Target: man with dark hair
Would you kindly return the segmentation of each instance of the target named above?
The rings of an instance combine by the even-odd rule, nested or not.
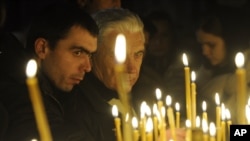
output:
[[[79,141],[92,140],[87,131],[82,128],[78,130],[77,126],[65,120],[64,105],[63,107],[64,100],[71,96],[69,94],[73,87],[78,84],[84,79],[84,75],[91,70],[91,57],[97,48],[97,44],[98,28],[94,20],[86,13],[75,7],[63,5],[57,5],[46,9],[34,19],[27,36],[27,44],[26,49],[28,56],[36,59],[38,66],[38,73],[37,75],[44,105],[52,135],[53,141]],[[28,141],[34,138],[40,140],[35,119],[34,113],[25,81],[18,82],[14,81],[7,76],[3,76],[1,79],[1,83],[5,84],[0,86],[1,96],[1,100],[6,108],[9,115],[9,123],[5,139],[5,141]]]

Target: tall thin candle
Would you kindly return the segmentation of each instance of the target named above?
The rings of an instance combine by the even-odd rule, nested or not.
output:
[[[121,126],[121,121],[119,117],[118,116],[118,109],[116,105],[113,105],[112,109],[112,113],[114,117],[116,135],[117,141],[122,141]]]
[[[180,128],[180,104],[178,102],[175,104],[176,114],[176,128]]]
[[[48,122],[41,95],[38,85],[38,81],[36,77],[35,77],[37,69],[37,65],[35,59],[34,61],[33,59],[28,62],[26,70],[26,74],[28,78],[26,79],[26,83],[28,87],[29,93],[31,100],[33,108],[35,115],[37,125],[41,140],[46,141],[52,141],[52,138]]]
[[[192,128],[195,128],[196,126],[196,86],[195,82],[196,76],[194,71],[192,71],[191,74],[191,81],[192,79],[191,86],[191,108],[192,106],[191,111],[192,116],[191,119]]]
[[[170,127],[170,129],[172,137],[173,140],[176,141],[176,136],[175,125],[173,113],[173,110],[171,106],[172,101],[171,96],[167,95],[166,99],[166,103],[168,107],[167,110],[167,114]]]
[[[246,72],[244,68],[243,69],[244,63],[244,57],[243,53],[240,52],[236,54],[235,61],[237,68],[236,72],[237,80],[237,95],[236,99],[237,105],[236,103],[237,109],[237,119],[238,124],[244,124],[246,123],[245,112],[245,106],[247,102],[246,92],[247,88],[246,83]]]
[[[185,80],[186,99],[186,109],[187,119],[191,120],[191,99],[190,84],[190,68],[188,66],[188,61],[187,56],[184,52],[182,57],[183,59],[184,68]]]

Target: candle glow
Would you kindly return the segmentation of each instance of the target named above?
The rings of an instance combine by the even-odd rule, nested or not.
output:
[[[116,39],[115,48],[115,55],[117,62],[122,64],[123,63],[125,62],[126,58],[126,40],[124,35],[122,34],[118,34]]]

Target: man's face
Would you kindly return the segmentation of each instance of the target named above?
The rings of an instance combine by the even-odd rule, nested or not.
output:
[[[199,43],[200,42],[202,46],[202,51],[204,56],[210,61],[211,65],[217,65],[223,62],[224,60],[226,51],[223,39],[221,37],[208,33],[205,32],[201,30],[200,29],[197,33],[197,38]]]
[[[116,90],[117,86],[115,71],[116,62],[114,52],[115,44],[117,33],[110,32],[112,33],[107,34],[104,40],[103,44],[98,47],[98,51],[93,58],[93,70],[96,74],[99,79],[105,84],[105,86],[111,89]],[[137,80],[139,76],[140,69],[144,53],[144,44],[145,40],[144,37],[143,32],[139,32],[133,33],[127,32],[122,34],[126,35],[125,36],[126,40],[126,60],[124,64],[125,68],[125,72],[127,77],[126,80],[128,80],[129,88],[128,86],[128,91],[130,91]]]
[[[42,69],[56,87],[61,90],[68,92],[68,91],[72,90],[73,86],[79,83],[84,77],[85,73],[91,71],[91,62],[90,58],[88,54],[96,51],[97,45],[97,39],[91,35],[88,31],[84,29],[79,26],[73,26],[70,30],[68,34],[65,38],[60,40],[56,45],[55,49],[51,50],[48,46],[48,43],[43,57],[40,56]]]

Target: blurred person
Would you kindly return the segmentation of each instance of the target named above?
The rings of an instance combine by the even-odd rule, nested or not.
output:
[[[210,115],[215,115],[215,105],[216,107],[215,98],[215,93],[218,93],[220,97],[220,101],[224,103],[226,107],[230,109],[231,113],[236,113],[235,109],[236,91],[235,63],[234,61],[236,53],[241,50],[247,45],[242,36],[236,32],[239,27],[229,20],[223,18],[218,15],[214,14],[210,14],[201,18],[197,30],[196,29],[197,40],[201,45],[201,49],[203,57],[203,63],[197,72],[197,81],[196,79],[197,87],[198,105],[201,105],[202,100],[206,100],[209,104],[208,111],[210,111]],[[233,122],[236,123],[236,114],[233,114],[232,117]],[[215,120],[215,116],[212,116],[211,119]]]
[[[74,115],[72,121],[75,121],[79,125],[88,129],[95,138],[95,140],[102,141],[115,141],[116,139],[114,129],[115,128],[114,121],[111,110],[113,105],[116,104],[121,111],[122,105],[119,100],[117,90],[117,84],[115,72],[116,61],[114,53],[116,37],[121,33],[125,35],[126,41],[126,52],[125,71],[129,95],[132,88],[136,82],[139,76],[140,68],[144,54],[144,43],[145,41],[143,31],[143,24],[137,15],[125,9],[116,9],[107,9],[96,13],[93,16],[99,27],[100,31],[98,38],[98,47],[97,51],[93,56],[92,61],[93,67],[92,72],[88,74],[85,78],[75,90],[77,97],[68,105],[75,105],[74,109],[69,109],[70,115]]]
[[[85,74],[91,70],[91,55],[97,50],[97,42],[98,28],[91,16],[85,12],[77,8],[64,5],[57,4],[44,9],[41,13],[37,15],[30,27],[27,38],[27,46],[25,51],[28,58],[35,58],[38,65],[38,72],[37,76],[41,92],[41,96],[43,101],[50,130],[51,130],[53,141],[82,141],[86,140],[91,141],[93,139],[87,131],[82,128],[80,129],[75,125],[65,120],[65,114],[63,105],[64,100],[71,96],[69,94],[75,85],[78,85],[84,78]],[[40,140],[33,108],[25,80],[25,78],[17,82],[13,79],[9,79],[8,75],[4,74],[1,78],[1,84],[5,84],[0,86],[1,95],[1,100],[8,113],[9,121],[8,126],[4,141],[25,141],[33,139],[37,139]],[[13,69],[21,70],[22,68],[17,67]]]
[[[150,106],[157,101],[155,92],[156,88],[160,88],[162,92],[162,99],[164,100],[166,95],[169,94],[173,97],[175,103],[178,99],[178,102],[183,103],[185,102],[183,95],[185,93],[184,84],[184,80],[183,65],[180,58],[181,58],[181,50],[178,46],[176,40],[177,38],[175,34],[175,27],[173,22],[170,16],[165,11],[161,10],[155,10],[150,13],[144,17],[146,25],[145,30],[148,34],[148,40],[146,46],[146,53],[142,65],[140,76],[138,81],[132,91],[138,94],[135,96],[135,100],[140,103],[145,100],[149,101]],[[140,105],[136,106],[139,107]]]

